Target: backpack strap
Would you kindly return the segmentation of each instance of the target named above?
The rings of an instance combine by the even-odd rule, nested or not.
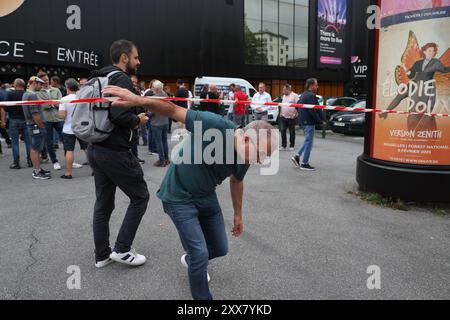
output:
[[[103,110],[107,109],[109,112],[110,108],[110,102],[105,102],[107,103],[100,103],[100,106],[94,106],[94,110]],[[106,78],[108,78],[108,82],[109,84],[109,80],[116,74],[123,72],[124,71],[115,70],[106,75]],[[102,90],[101,86],[100,81],[98,81],[100,86],[100,90]],[[102,95],[103,95],[101,91],[100,93]],[[104,105],[108,105],[106,106],[104,108]]]
[[[109,79],[114,75],[123,72],[121,71],[115,70],[117,71],[113,71],[109,73],[106,77]]]

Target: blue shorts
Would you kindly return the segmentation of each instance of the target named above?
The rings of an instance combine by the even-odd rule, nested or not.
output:
[[[39,152],[43,150],[46,142],[46,130],[38,127],[33,124],[27,124],[27,128],[29,135],[31,139],[31,148],[36,151],[40,151]]]

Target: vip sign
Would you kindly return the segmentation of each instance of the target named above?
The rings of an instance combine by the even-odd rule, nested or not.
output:
[[[68,16],[66,20],[66,26],[68,30],[81,30],[81,8],[77,5],[71,5],[66,8],[66,13]],[[1,0],[0,5],[0,18],[8,15],[14,12],[21,7],[25,0]]]
[[[351,73],[352,79],[367,79],[368,73],[368,67],[366,63],[365,64],[365,59],[363,59],[357,56],[353,56],[351,59],[352,68]]]

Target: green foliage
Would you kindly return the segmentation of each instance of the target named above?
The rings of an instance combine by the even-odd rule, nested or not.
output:
[[[347,191],[347,193],[353,195],[357,196],[370,204],[384,207],[391,208],[395,210],[407,211],[414,210],[424,210],[440,216],[446,216],[450,215],[450,204],[424,203],[405,202],[401,199],[389,197],[383,197],[382,195],[375,193],[363,192]]]
[[[247,64],[251,64],[266,65],[268,60],[267,55],[262,52],[262,45],[260,40],[258,40],[254,34],[246,24],[245,26],[245,48],[246,46],[245,55],[245,61]]]
[[[374,205],[377,205],[394,209],[395,210],[408,211],[409,209],[408,207],[401,199],[389,197],[384,197],[379,194],[375,193],[361,193],[360,195],[361,199],[366,201]]]

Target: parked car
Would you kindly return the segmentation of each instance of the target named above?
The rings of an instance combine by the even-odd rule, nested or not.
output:
[[[330,106],[343,106],[348,107],[358,101],[356,98],[350,97],[339,97],[335,98],[328,98],[327,101],[327,105]]]
[[[329,122],[329,125],[332,131],[336,133],[349,134],[353,134],[364,135],[365,131],[365,122],[366,116],[364,112],[340,111],[332,115]],[[362,100],[355,103],[349,107],[356,108],[366,108],[366,101]]]
[[[340,106],[349,107],[353,104],[359,101],[358,99],[351,97],[336,97],[334,98],[328,98],[326,102],[327,107],[328,106]],[[334,114],[339,111],[329,110],[325,110],[325,116],[327,120],[330,120],[331,116],[334,115]]]

